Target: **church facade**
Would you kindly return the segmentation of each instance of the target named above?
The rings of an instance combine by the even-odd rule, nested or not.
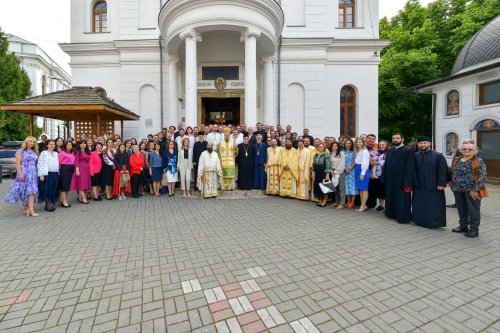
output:
[[[433,132],[435,149],[444,154],[450,165],[455,154],[465,139],[473,139],[481,150],[483,150],[489,178],[496,181],[500,180],[500,119],[500,14],[485,26],[469,40],[458,55],[450,76],[425,84],[413,88],[416,93],[430,94],[434,95],[433,118]]]
[[[141,138],[164,127],[182,122],[187,126],[214,123],[238,124],[245,123],[249,128],[259,122],[271,125],[291,125],[293,131],[301,132],[306,127],[316,136],[358,135],[378,132],[378,70],[380,50],[389,43],[378,38],[378,0],[177,0],[71,0],[71,43],[60,45],[71,58],[73,86],[103,87],[109,97],[141,116],[139,122],[124,122],[124,136]]]

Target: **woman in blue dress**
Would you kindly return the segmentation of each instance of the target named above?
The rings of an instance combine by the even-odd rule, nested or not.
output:
[[[355,154],[353,150],[354,146],[353,139],[347,138],[344,143],[345,167],[345,178],[346,202],[345,208],[354,208],[354,203],[356,196],[359,192],[356,190],[355,177],[355,166],[356,168],[355,159]]]
[[[167,145],[167,149],[163,153],[163,160],[164,176],[166,179],[168,189],[168,193],[169,197],[175,195],[175,184],[178,179],[177,164],[177,158],[178,158],[177,154],[176,145],[174,141],[169,141]],[[165,185],[164,182],[162,182],[162,185]]]
[[[37,200],[39,194],[38,187],[37,168],[36,168],[38,157],[38,147],[36,138],[30,136],[25,139],[20,149],[16,153],[16,168],[17,174],[15,180],[11,185],[3,201],[6,203],[12,203],[17,204],[20,200],[24,207],[24,212],[27,216],[31,216],[35,217],[39,215],[34,212],[34,205]]]
[[[151,179],[152,185],[152,191],[156,197],[160,197],[160,185],[162,178],[162,161],[161,148],[160,144],[151,142],[150,147],[153,146],[154,148],[148,152],[148,159],[147,159],[150,172]]]

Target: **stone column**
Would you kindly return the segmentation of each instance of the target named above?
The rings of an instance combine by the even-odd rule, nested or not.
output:
[[[185,72],[185,122],[186,126],[197,126],[197,53],[197,43],[202,41],[201,35],[197,33],[194,29],[190,29],[181,33],[180,38],[184,40],[186,49]]]
[[[260,36],[262,32],[248,28],[241,35],[240,41],[245,43],[245,122],[248,127],[254,127],[257,122],[257,112],[256,108],[257,104],[257,70],[256,47],[256,41]]]
[[[273,65],[276,60],[275,56],[263,57],[264,75],[264,124],[269,125],[276,126],[275,122],[277,121],[277,116],[274,109],[274,94]]]
[[[169,112],[168,116],[169,120],[168,124],[171,125],[177,126],[179,119],[178,82],[177,76],[178,70],[178,64],[179,58],[173,55],[169,55],[168,59],[169,69],[169,81],[168,85],[169,93]]]

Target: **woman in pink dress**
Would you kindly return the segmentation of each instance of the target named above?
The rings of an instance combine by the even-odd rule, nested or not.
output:
[[[90,151],[88,146],[86,140],[80,140],[76,142],[75,163],[75,170],[74,172],[71,186],[71,190],[78,190],[78,198],[79,202],[84,204],[88,204],[86,193],[92,189],[91,183],[90,168],[89,164],[90,156]]]

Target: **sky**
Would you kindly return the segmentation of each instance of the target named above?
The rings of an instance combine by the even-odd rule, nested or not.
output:
[[[39,45],[63,68],[70,73],[69,62],[69,57],[59,48],[58,43],[70,42],[70,0],[17,0],[13,1],[5,0],[0,0],[0,27],[2,31],[7,32],[28,40]],[[403,8],[406,0],[379,0],[380,17],[386,16],[391,17],[397,14],[398,11]],[[434,0],[420,0],[423,6]]]

